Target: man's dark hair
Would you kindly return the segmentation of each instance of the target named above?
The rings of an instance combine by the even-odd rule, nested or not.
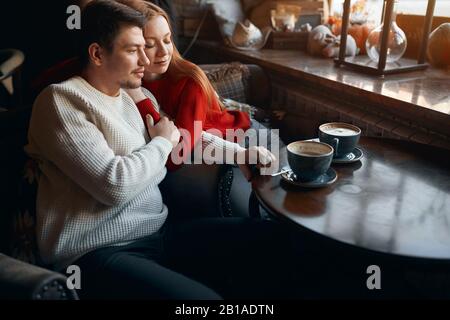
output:
[[[122,27],[127,26],[136,26],[140,28],[144,27],[147,21],[145,16],[141,13],[125,5],[112,0],[94,0],[87,5],[82,12],[81,17],[81,29],[79,41],[79,57],[83,66],[87,65],[89,58],[88,48],[93,43],[97,43],[102,47],[111,52],[114,46],[114,42]]]

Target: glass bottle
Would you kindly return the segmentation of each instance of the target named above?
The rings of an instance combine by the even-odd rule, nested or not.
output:
[[[405,52],[407,45],[407,39],[405,34],[402,29],[399,28],[396,22],[396,7],[397,1],[395,1],[394,8],[392,15],[392,20],[389,33],[387,48],[387,57],[386,62],[389,63],[395,62],[401,58]],[[374,29],[369,35],[367,39],[365,44],[367,53],[371,60],[378,63],[380,54],[381,42],[384,23]]]

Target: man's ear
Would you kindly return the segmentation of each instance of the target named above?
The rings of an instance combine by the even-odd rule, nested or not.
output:
[[[101,66],[103,62],[104,54],[104,49],[97,43],[92,43],[88,48],[89,57],[93,64],[97,66]]]

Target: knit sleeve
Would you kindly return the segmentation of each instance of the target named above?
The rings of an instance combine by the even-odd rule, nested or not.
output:
[[[205,131],[203,131],[201,136],[202,140],[202,154],[204,162],[208,164],[218,163],[221,164],[235,164],[235,157],[234,157],[237,152],[243,151],[246,149],[236,143],[225,140],[215,135]]]
[[[156,110],[156,108],[149,98],[145,99],[136,103],[137,108],[146,127],[148,130],[147,124],[146,117],[149,113],[150,114],[155,124],[159,121],[161,117],[159,113]]]
[[[137,107],[142,119],[143,119],[145,126],[147,127],[146,115],[149,114],[151,115],[155,124],[159,121],[161,117],[166,116],[166,114],[161,110],[157,101],[153,94],[147,89],[143,87],[141,87],[142,90],[144,94],[147,98],[137,103],[136,104]]]
[[[200,142],[201,134],[206,118],[206,109],[207,111],[206,99],[202,92],[201,88],[192,80],[188,80],[182,89],[179,99],[180,105],[173,107],[176,111],[174,122],[181,133],[180,142],[173,151],[166,164],[168,170],[173,171],[179,168],[192,153],[195,145]],[[160,109],[161,115],[165,114]]]
[[[160,112],[159,104],[158,104],[157,100],[153,94],[147,89],[145,87],[141,87],[142,91],[147,98],[150,99],[150,100],[152,104],[158,113],[159,112]]]
[[[112,206],[123,204],[134,198],[146,188],[163,169],[168,156],[172,149],[171,143],[163,137],[156,137],[147,144],[127,155],[116,155],[97,126],[90,120],[86,111],[75,103],[75,98],[66,95],[57,88],[50,86],[38,98],[33,108],[33,113],[30,125],[29,136],[30,144],[34,145],[39,156],[52,163],[60,170],[97,200],[104,204]]]

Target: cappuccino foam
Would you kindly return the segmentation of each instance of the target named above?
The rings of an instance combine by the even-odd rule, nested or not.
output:
[[[325,128],[321,130],[329,135],[342,136],[351,136],[356,135],[359,133],[355,131],[347,128]]]
[[[332,148],[330,146],[316,142],[298,142],[296,143],[292,143],[292,144],[288,146],[288,150],[293,153],[300,155],[307,156],[322,156],[332,152]]]

